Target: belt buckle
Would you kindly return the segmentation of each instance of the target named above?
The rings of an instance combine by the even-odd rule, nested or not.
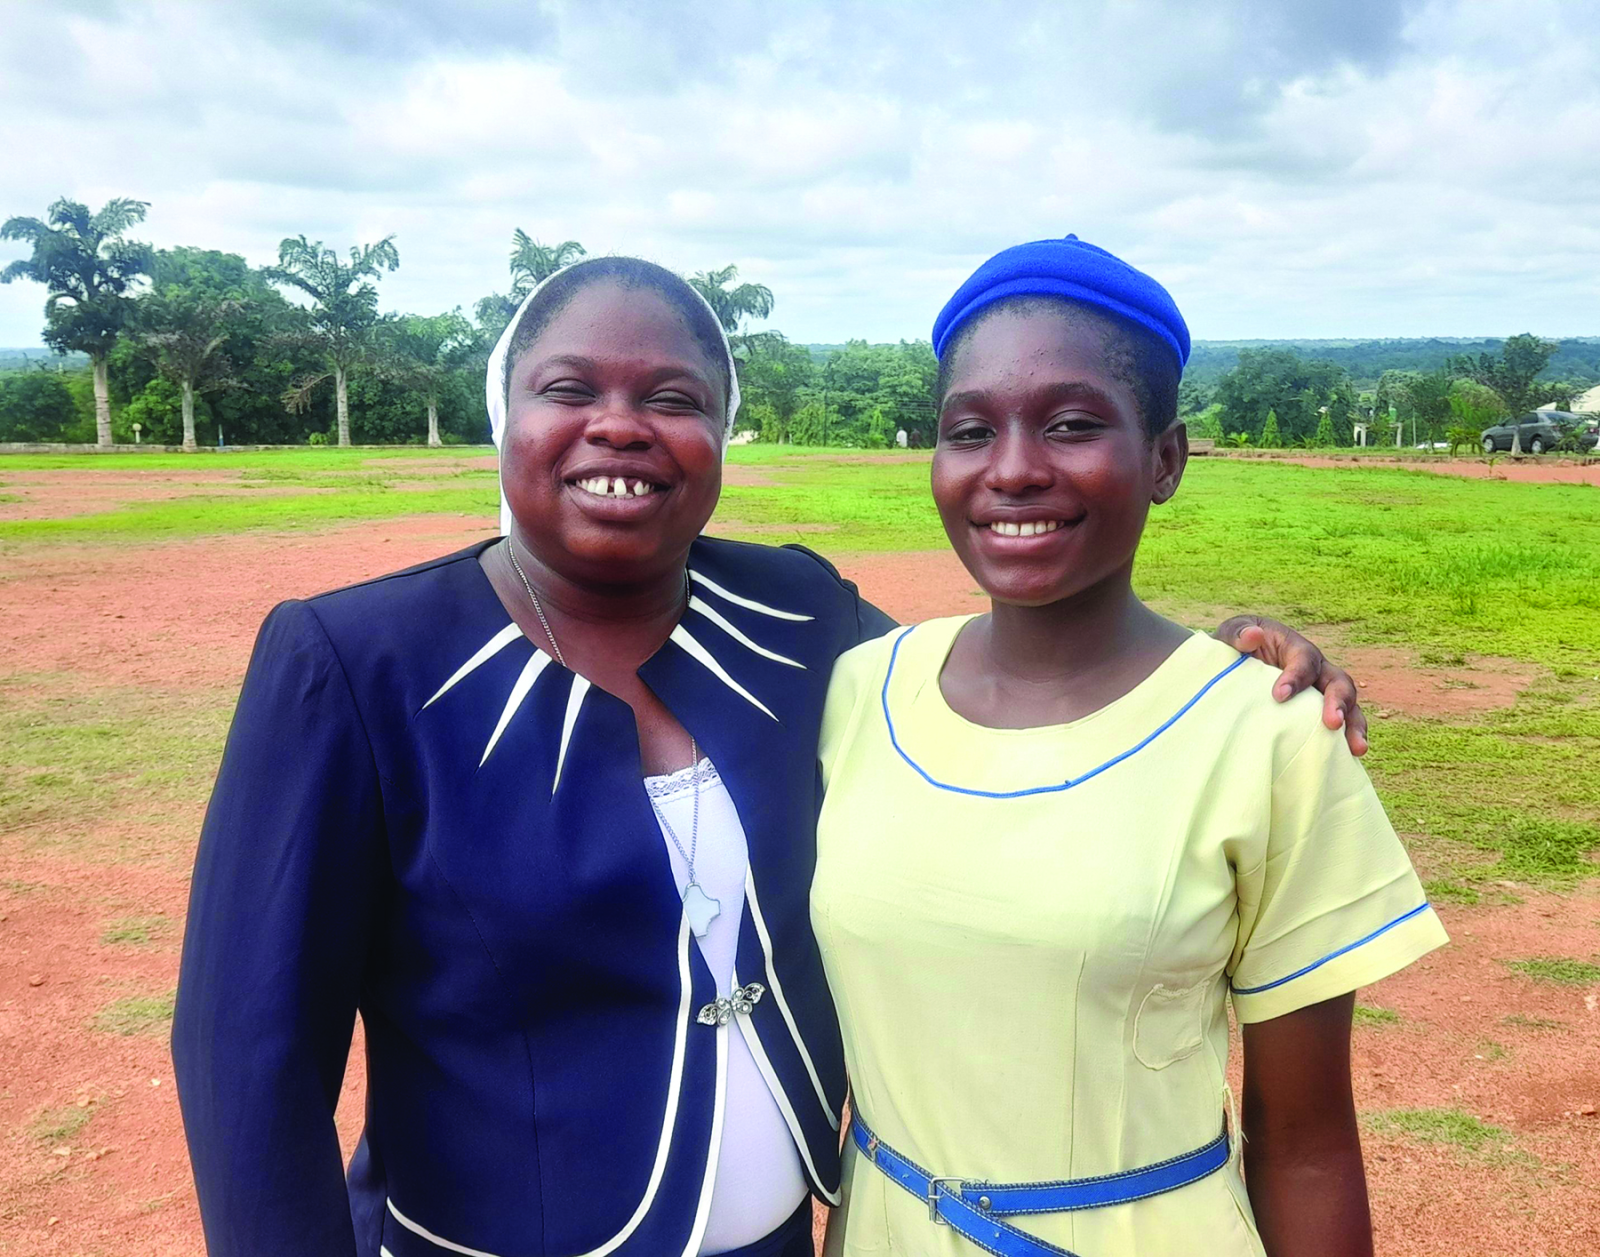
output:
[[[951,1193],[958,1197],[962,1196],[959,1188],[963,1181],[959,1176],[940,1176],[928,1178],[927,1198],[930,1220],[938,1224],[950,1225],[940,1217],[938,1210],[939,1189],[941,1184],[957,1184],[956,1189]]]

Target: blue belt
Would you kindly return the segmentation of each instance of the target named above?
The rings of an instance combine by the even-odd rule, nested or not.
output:
[[[879,1139],[856,1113],[852,1120],[852,1135],[857,1148],[891,1180],[927,1204],[931,1221],[947,1224],[957,1233],[997,1257],[1076,1257],[1070,1251],[1037,1238],[999,1219],[1009,1215],[1053,1213],[1091,1209],[1131,1202],[1167,1192],[1204,1178],[1222,1168],[1230,1158],[1227,1128],[1212,1141],[1188,1153],[1149,1166],[1097,1177],[1038,1183],[994,1183],[951,1176],[934,1176]]]

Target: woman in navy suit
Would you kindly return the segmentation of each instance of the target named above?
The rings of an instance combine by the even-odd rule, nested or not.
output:
[[[705,539],[738,390],[726,339],[707,305],[674,274],[633,259],[595,259],[561,272],[527,300],[490,362],[489,399],[504,414],[501,461],[508,536],[406,571],[274,609],[259,634],[200,841],[172,1043],[209,1251],[230,1257],[589,1257],[715,1253],[784,1257],[811,1254],[809,1196],[837,1202],[839,1120],[845,1089],[840,1040],[807,913],[820,787],[815,745],[829,672],[837,655],[892,624],[811,552]],[[1299,686],[1315,680],[1360,737],[1353,687],[1304,640],[1271,623],[1256,631]],[[333,1119],[357,1010],[367,1031],[368,1097],[364,1135],[345,1176]]]

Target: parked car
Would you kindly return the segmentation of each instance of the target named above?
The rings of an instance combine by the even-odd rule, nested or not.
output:
[[[1524,453],[1540,454],[1555,448],[1565,434],[1580,422],[1580,417],[1567,412],[1555,411],[1534,411],[1519,417],[1515,422],[1509,421],[1487,428],[1481,434],[1482,449],[1487,454],[1513,449],[1514,434],[1520,434],[1520,448]]]

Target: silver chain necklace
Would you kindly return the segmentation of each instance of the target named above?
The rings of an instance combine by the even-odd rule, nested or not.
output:
[[[693,797],[691,843],[687,852],[665,815],[652,797],[650,803],[664,831],[687,865],[688,882],[683,895],[684,910],[696,937],[704,937],[713,921],[720,915],[720,901],[708,895],[696,880],[695,861],[697,852],[700,808],[700,758],[697,743],[691,734]],[[565,669],[567,664],[539,599],[517,558],[514,541],[507,537],[507,551],[514,569],[524,588],[557,662]],[[684,578],[686,602],[690,593],[688,572],[685,568]]]
[[[568,666],[554,634],[540,600],[518,560],[514,541],[508,536],[506,542],[506,549],[514,569],[521,582],[543,631],[549,642],[556,660],[564,669]],[[690,579],[687,568],[684,568],[684,595],[686,605],[691,596]]]
[[[508,536],[507,541],[507,550],[513,566],[528,596],[534,611],[549,642],[556,660],[564,669],[567,665],[563,655],[554,635],[541,603],[525,573],[516,555],[514,541]]]
[[[650,798],[651,806],[663,830],[686,864],[688,879],[683,895],[684,908],[692,930],[697,937],[704,937],[713,921],[720,915],[720,901],[710,896],[698,883],[695,870],[700,812],[700,757],[697,743],[691,735],[691,744],[693,793],[691,843],[686,851],[667,817],[654,798]]]

